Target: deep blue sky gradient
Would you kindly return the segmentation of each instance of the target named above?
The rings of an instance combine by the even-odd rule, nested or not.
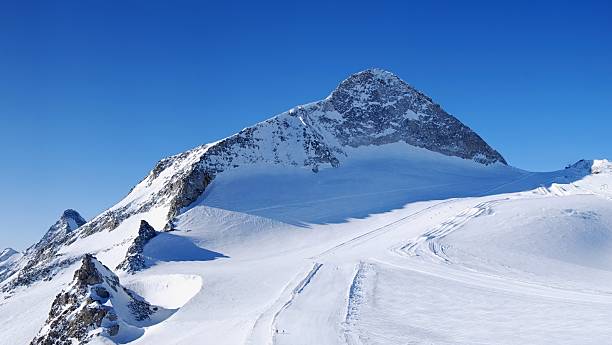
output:
[[[612,157],[612,6],[609,1],[397,1],[304,2],[106,1],[4,1],[0,3],[0,148],[2,163],[0,170],[0,245],[23,249],[38,239],[66,208],[76,208],[88,219],[114,204],[163,157],[226,136],[298,104],[322,99],[347,75],[373,66],[389,70],[423,91],[480,134],[513,165],[529,170],[555,170],[581,158]]]

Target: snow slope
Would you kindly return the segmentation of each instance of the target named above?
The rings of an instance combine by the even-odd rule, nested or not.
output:
[[[595,187],[612,181],[609,173],[594,174],[575,167],[552,173],[529,173],[502,165],[487,166],[398,144],[385,147],[360,148],[357,157],[337,169],[312,174],[296,168],[292,171],[262,168],[237,171],[215,180],[200,200],[177,218],[176,231],[158,235],[145,247],[144,256],[157,259],[152,267],[133,275],[119,274],[123,284],[156,305],[180,309],[168,319],[147,329],[133,344],[183,344],[195,342],[222,344],[336,344],[353,343],[376,344],[431,343],[547,343],[546,337],[555,335],[556,343],[581,344],[587,337],[595,343],[610,335],[600,324],[611,321],[608,257],[583,254],[606,244],[600,240],[611,233],[608,195]],[[111,268],[122,256],[111,254],[130,241],[110,242],[110,232],[106,243],[94,235],[91,243],[85,238],[65,249],[74,252],[101,248],[96,255]],[[25,344],[37,329],[34,325],[21,325]],[[48,287],[42,282],[16,295],[31,294]],[[541,192],[554,184],[571,194]],[[125,225],[135,237],[138,223]],[[577,223],[591,232],[575,232]],[[529,317],[517,317],[530,310]],[[40,305],[41,314],[49,305]],[[514,332],[524,326],[525,332]],[[579,322],[581,327],[568,327]]]
[[[544,173],[527,172],[507,165],[501,156],[418,91],[400,84],[385,72],[374,70],[351,77],[324,102],[296,109],[216,143],[205,145],[163,160],[122,201],[89,222],[53,238],[53,246],[43,245],[35,258],[27,255],[16,263],[34,270],[19,270],[0,284],[0,344],[28,344],[43,328],[55,296],[71,286],[83,254],[92,253],[125,288],[151,304],[173,312],[157,322],[136,325],[139,331],[116,341],[133,344],[581,344],[602,344],[610,340],[612,315],[612,250],[612,164],[607,161],[581,161],[563,170]],[[137,248],[145,269],[129,272],[108,269],[121,266],[129,249],[137,240],[144,221],[158,232]],[[431,129],[431,118],[446,130],[434,131],[420,146],[397,137],[404,134],[386,116]],[[458,133],[455,144],[436,138]],[[372,82],[394,87],[372,90]],[[112,307],[122,309],[121,299],[114,298]],[[33,258],[43,259],[31,265]]]
[[[530,173],[502,165],[488,166],[399,144],[364,148],[339,168],[313,174],[299,169],[249,168],[219,177],[196,203],[176,218],[176,231],[155,236],[143,251],[154,266],[133,275],[119,273],[123,284],[154,304],[179,311],[164,321],[146,328],[133,344],[184,344],[191,343],[238,344],[421,344],[514,344],[519,343],[598,344],[612,335],[604,325],[612,320],[610,240],[612,236],[611,194],[600,186],[612,183],[612,174],[605,172],[595,174],[578,167],[551,173]],[[57,293],[58,286],[69,284],[70,273],[16,292],[0,306],[3,335],[13,343],[27,343],[38,332],[41,323],[7,318],[24,298],[37,302],[27,306],[28,312],[45,315],[51,302],[35,297]],[[128,220],[114,231],[92,235],[65,247],[64,253],[94,252],[105,265],[114,268],[137,233],[139,222]]]

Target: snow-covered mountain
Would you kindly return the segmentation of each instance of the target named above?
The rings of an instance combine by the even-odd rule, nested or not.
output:
[[[507,165],[503,157],[470,129],[426,96],[389,72],[373,69],[350,75],[324,100],[300,106],[243,130],[232,136],[164,159],[118,203],[87,223],[76,211],[67,210],[38,243],[14,258],[3,276],[0,270],[0,344],[6,338],[10,344],[119,343],[142,344],[511,344],[600,344],[610,338],[611,305],[612,253],[612,162],[583,160],[560,171],[541,173],[528,172]],[[135,303],[150,311],[150,319],[138,320],[130,306]]]
[[[13,257],[19,253],[15,250],[11,248],[6,248],[1,251],[0,252],[0,263],[4,263],[5,262]]]
[[[57,258],[56,254],[60,247],[65,244],[67,240],[73,236],[75,230],[87,222],[77,211],[70,209],[66,209],[62,214],[58,220],[49,228],[40,241],[28,248],[18,260],[14,260],[10,267],[8,265],[4,271],[0,273],[0,281],[4,281],[11,276],[10,283],[2,287],[6,291],[18,286],[26,286],[38,280],[50,278],[59,269],[78,260],[78,258],[72,258],[56,260]]]
[[[3,279],[11,270],[15,262],[21,258],[22,254],[11,248],[4,248],[0,253],[0,279]]]

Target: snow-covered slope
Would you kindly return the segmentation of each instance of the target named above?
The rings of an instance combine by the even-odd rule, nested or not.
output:
[[[97,307],[112,308],[130,331],[129,336],[113,338],[109,332],[114,323],[87,325],[90,332],[107,334],[94,341],[140,344],[562,344],[601,344],[610,338],[612,265],[608,254],[612,241],[612,164],[607,161],[581,161],[562,170],[548,173],[528,172],[506,165],[504,159],[477,135],[422,94],[387,71],[369,70],[348,77],[326,99],[293,109],[222,140],[162,160],[122,201],[84,225],[79,223],[29,249],[13,266],[14,272],[1,280],[3,299],[0,303],[0,343],[27,344],[38,335],[49,335],[49,320],[65,321],[53,300],[58,293],[74,295],[78,305],[92,296],[90,287],[76,293],[74,276],[87,260],[112,281],[121,279],[121,290],[104,285],[111,302],[95,299]],[[136,324],[120,314],[131,303],[122,290],[169,312],[147,324]]]

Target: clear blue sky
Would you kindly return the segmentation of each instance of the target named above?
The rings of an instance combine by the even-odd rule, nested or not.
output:
[[[323,98],[348,74],[370,67],[386,68],[426,93],[480,134],[513,165],[530,170],[554,170],[581,158],[612,157],[612,7],[609,1],[594,2],[584,1],[445,1],[349,2],[333,4],[327,1],[282,2],[130,1],[1,1],[0,6],[0,151],[3,160],[0,169],[0,247],[11,246],[21,250],[38,239],[65,208],[75,208],[89,219],[119,200],[160,158],[228,135],[293,106]]]

